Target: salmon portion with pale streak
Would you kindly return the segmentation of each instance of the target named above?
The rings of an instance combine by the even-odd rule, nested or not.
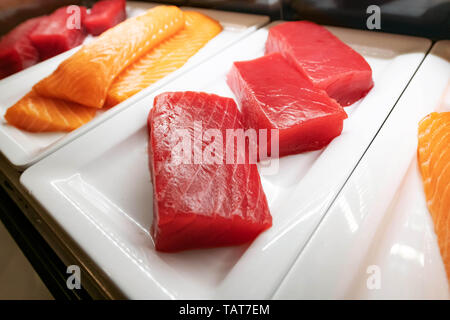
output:
[[[40,95],[75,102],[89,107],[102,108],[106,98],[109,87],[120,72],[130,65],[150,50],[179,31],[184,27],[184,16],[182,11],[174,6],[157,6],[143,14],[125,21],[103,33],[99,38],[84,46],[72,56],[60,64],[53,74],[37,83],[34,88]]]
[[[426,117],[420,122],[418,132],[419,136],[418,145],[418,162],[422,176],[427,205],[433,220],[443,261],[446,269],[448,279],[450,280],[450,176],[450,112],[443,112],[439,113],[433,112]]]
[[[143,56],[137,61],[122,72],[114,81],[108,92],[106,106],[111,107],[123,101],[180,68],[196,53],[213,38],[222,31],[221,25],[216,21],[198,12],[184,11],[185,23],[185,27],[172,37],[166,40],[158,46]]]
[[[79,104],[58,99],[43,97],[32,91],[8,109],[4,117],[8,123],[20,129],[33,132],[71,131],[90,121],[95,115],[97,110],[94,108],[85,107]]]

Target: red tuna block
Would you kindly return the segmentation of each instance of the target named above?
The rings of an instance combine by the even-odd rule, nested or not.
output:
[[[77,12],[74,11],[76,6],[63,7],[57,10],[50,15],[44,18],[37,28],[30,34],[30,39],[39,52],[41,61],[47,59],[80,45],[84,40],[87,34],[86,33],[83,25],[86,14],[86,8],[79,6],[80,17],[77,17]]]
[[[343,126],[343,121],[347,116],[344,110],[336,101],[332,99],[321,89],[314,87],[310,80],[294,68],[278,53],[273,53],[251,61],[235,62],[228,76],[227,82],[240,104],[246,127],[257,129],[279,129],[279,155],[281,156],[319,149],[325,146],[341,133]],[[270,151],[270,138],[267,143]]]
[[[125,20],[126,16],[126,0],[104,0],[96,3],[92,8],[85,20],[85,27],[89,33],[95,36],[100,34],[112,27]]]
[[[283,23],[270,28],[268,39],[266,43],[266,53],[279,52],[302,73],[306,75],[316,86],[324,90],[342,106],[349,106],[367,94],[373,86],[372,71],[369,65],[362,56],[352,49],[323,27],[308,21],[297,21]]]
[[[223,161],[211,162],[195,160],[195,150],[204,151],[213,139],[203,138],[198,145],[192,138],[199,123],[201,124],[201,133],[206,134],[208,129],[218,130],[226,141],[226,130],[242,129],[241,115],[235,103],[232,99],[210,94],[194,92],[169,92],[158,95],[154,101],[154,106],[148,117],[149,141],[149,162],[153,186],[153,207],[154,217],[152,229],[156,250],[170,252],[188,249],[236,245],[251,241],[259,234],[271,226],[272,221],[265,194],[262,188],[256,165],[243,162],[226,161],[223,154]],[[192,148],[186,148],[191,159],[177,157],[178,153],[172,154],[174,147],[180,140],[179,130],[187,130],[188,138],[192,140]],[[230,147],[236,157],[239,152],[247,152],[236,147],[237,143]],[[223,150],[227,149],[223,141]]]
[[[42,17],[31,19],[24,22],[11,31],[0,40],[0,79],[8,76],[24,69],[38,62],[39,58],[38,52],[29,39],[30,33],[38,26],[42,19]]]

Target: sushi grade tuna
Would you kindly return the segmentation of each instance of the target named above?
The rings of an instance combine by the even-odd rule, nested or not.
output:
[[[24,22],[2,37],[0,41],[0,79],[1,79],[33,65],[39,61],[39,54],[38,52],[31,42],[29,38],[30,33],[37,27],[42,20],[42,16],[37,18],[31,19]]]
[[[86,14],[86,7],[78,6],[80,15],[77,17],[78,12],[74,12],[75,5],[74,8],[68,7],[63,7],[57,10],[50,15],[43,18],[41,22],[37,27],[30,35],[30,39],[34,46],[39,51],[40,60],[44,60],[50,58],[75,47],[81,44],[87,36],[83,24]]]
[[[343,106],[348,106],[365,96],[373,86],[372,71],[369,65],[362,56],[352,49],[323,27],[308,21],[297,21],[283,23],[270,28],[266,46],[266,53],[279,52],[294,66],[305,75],[318,87],[326,91],[330,97],[334,99]]]
[[[93,35],[96,36],[102,33],[108,29],[116,25],[126,19],[126,0],[104,0],[95,3],[90,12],[85,19],[84,24],[88,32]]]
[[[157,96],[154,101],[154,106],[148,117],[149,141],[149,162],[153,186],[153,210],[154,218],[151,232],[154,240],[156,250],[170,252],[189,249],[235,245],[246,243],[271,226],[272,221],[265,194],[262,188],[258,171],[256,165],[247,163],[231,164],[219,161],[213,164],[199,163],[183,163],[183,159],[175,159],[176,153],[172,158],[172,150],[179,137],[177,134],[178,130],[188,130],[190,139],[193,135],[195,122],[202,124],[202,133],[209,129],[218,129],[224,138],[226,129],[242,129],[240,112],[232,99],[210,94],[194,92],[167,92]],[[209,142],[204,141],[199,145],[195,146],[187,153],[195,157],[193,150],[205,150]],[[238,148],[233,144],[236,158],[238,152],[247,152]]]
[[[210,40],[220,33],[222,29],[221,25],[216,21],[200,13],[188,11],[184,12],[185,22],[185,27],[172,37],[168,39],[152,50],[122,72],[114,81],[108,93],[106,106],[111,107],[125,100],[183,66],[188,60],[192,56],[206,44]]]
[[[430,213],[433,221],[441,254],[445,267],[448,279],[450,280],[450,112],[446,112],[438,113],[434,112],[427,116],[419,123],[418,136],[418,162],[422,177],[427,204]]]
[[[246,127],[257,129],[279,129],[279,155],[283,156],[322,148],[328,144],[341,133],[343,126],[343,121],[347,116],[343,108],[327,95],[324,91],[313,86],[309,79],[295,69],[278,53],[273,53],[251,61],[235,62],[227,77],[227,82],[240,104]],[[268,147],[267,154],[270,155],[271,146],[269,137],[267,143]]]
[[[75,103],[56,99],[41,97],[36,92],[32,91],[8,109],[4,117],[8,123],[20,129],[32,132],[71,131],[90,121],[96,115],[96,109],[92,108],[88,108]]]
[[[75,102],[90,107],[103,108],[109,87],[120,72],[137,60],[141,56],[183,28],[184,24],[184,17],[182,11],[174,6],[157,6],[143,14],[129,19],[106,31],[95,40],[84,46],[72,56],[60,64],[53,74],[37,83],[34,88],[40,95]]]

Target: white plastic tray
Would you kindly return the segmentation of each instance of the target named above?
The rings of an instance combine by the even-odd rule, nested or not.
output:
[[[275,296],[277,298],[320,298],[325,299],[348,298],[375,299],[446,299],[450,298],[446,276],[436,239],[433,224],[426,205],[421,176],[417,164],[417,132],[419,120],[434,111],[450,111],[450,41],[441,41],[434,45],[379,133],[348,181]],[[367,286],[367,280],[375,274],[370,266],[378,266],[380,287]]]
[[[129,108],[25,171],[21,178],[23,185],[48,213],[43,213],[43,218],[56,223],[76,242],[129,298],[270,298],[290,268],[329,205],[353,169],[410,79],[430,45],[430,40],[338,28],[329,29],[363,54],[373,69],[375,86],[363,100],[348,108],[349,118],[345,121],[343,133],[323,150],[281,158],[279,173],[271,176],[263,175],[262,181],[273,217],[273,226],[261,235],[249,246],[190,251],[177,254],[162,254],[155,251],[148,231],[152,221],[152,189],[148,169],[146,120],[155,95],[161,92],[192,90],[209,92],[230,97],[234,96],[224,81],[233,61],[255,58],[263,54],[269,26],[267,26],[136,103]]]
[[[0,151],[16,168],[23,169],[38,161],[67,143],[86,132],[113,115],[125,109],[141,98],[174,79],[191,68],[251,33],[269,21],[268,17],[263,16],[221,11],[183,7],[182,10],[196,10],[204,13],[220,22],[224,30],[209,42],[181,68],[130,98],[105,112],[98,112],[96,117],[87,124],[70,133],[31,133],[17,129],[9,125],[2,119],[0,121]],[[27,93],[35,83],[52,73],[60,63],[77,51],[78,47],[38,64],[0,81],[0,115],[3,119],[3,116],[7,109]],[[128,1],[127,6],[128,16],[137,16],[157,4]],[[91,41],[93,37],[89,37],[85,41]]]

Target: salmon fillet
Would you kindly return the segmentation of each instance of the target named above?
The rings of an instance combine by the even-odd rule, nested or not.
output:
[[[426,117],[419,123],[418,160],[419,165],[422,176],[427,205],[433,220],[441,253],[446,270],[448,279],[450,280],[450,179],[450,112],[443,112],[439,113],[433,112]]]
[[[42,96],[57,98],[82,104],[89,107],[102,108],[106,98],[109,87],[120,72],[130,65],[145,53],[176,33],[184,27],[184,17],[182,11],[174,6],[157,6],[142,15],[129,19],[106,31],[96,40],[84,46],[72,56],[60,64],[53,74],[37,83],[33,88]]]
[[[96,115],[96,109],[85,107],[76,103],[64,101],[59,99],[47,98],[39,96],[36,92],[32,91],[7,110],[5,117],[8,123],[20,129],[32,132],[70,131],[79,127],[90,121]]]
[[[146,54],[122,72],[114,81],[108,93],[106,105],[109,107],[113,106],[123,101],[183,66],[188,60],[209,41],[222,31],[221,25],[216,21],[198,12],[192,12],[188,11],[184,13],[185,23],[185,27],[174,36],[166,40],[158,46]]]

